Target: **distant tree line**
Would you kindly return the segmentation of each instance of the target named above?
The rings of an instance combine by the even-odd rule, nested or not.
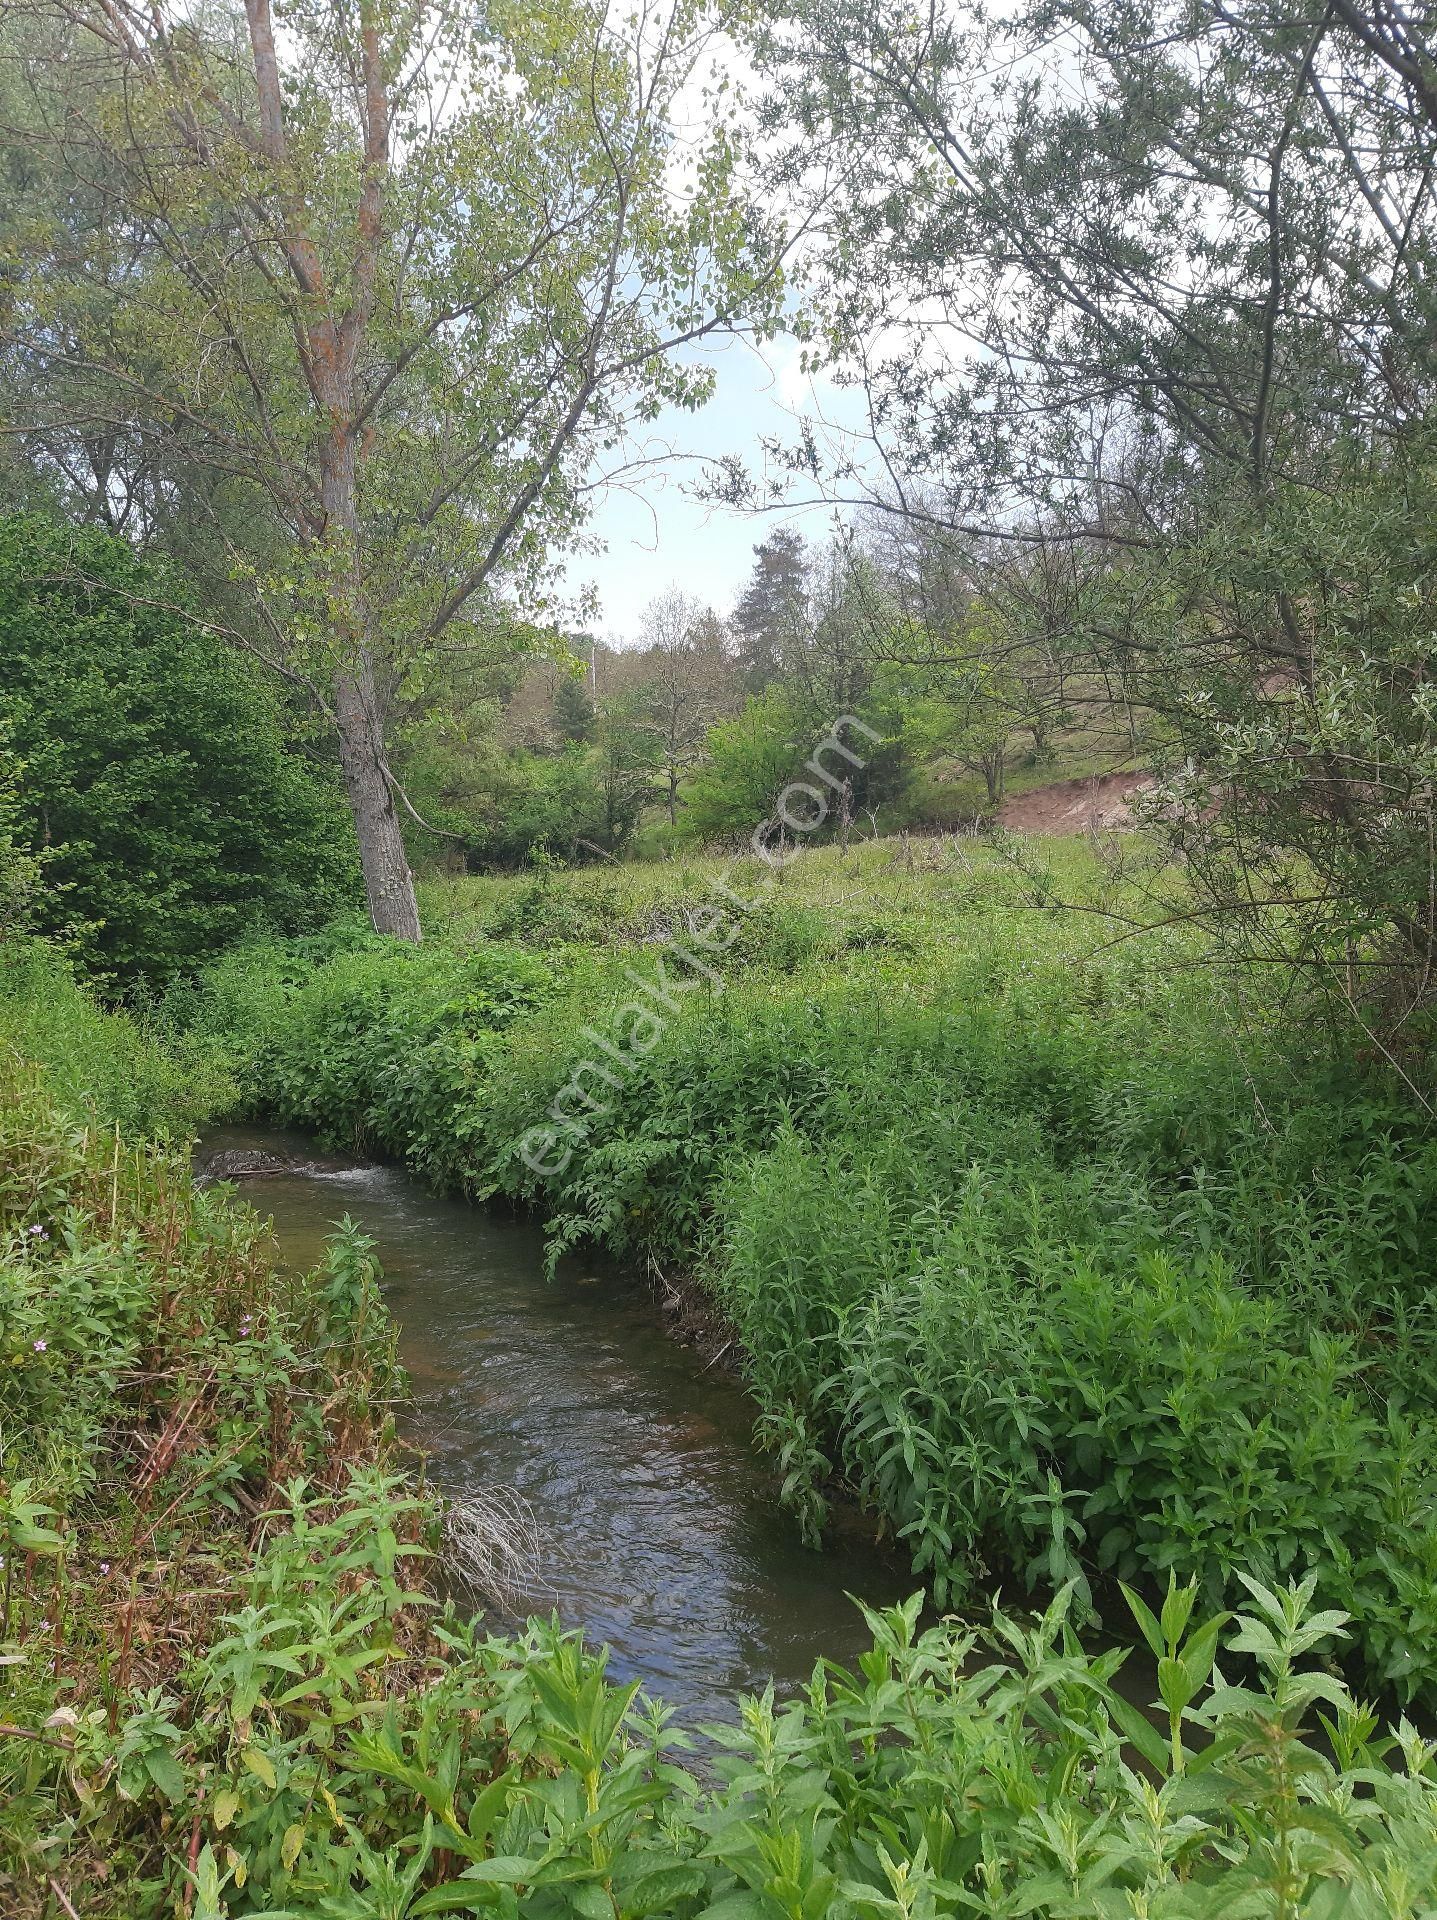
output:
[[[1038,592],[1032,557],[979,585],[958,544],[934,532],[895,539],[891,525],[872,521],[852,536],[812,549],[792,527],[780,526],[756,545],[751,575],[727,616],[674,588],[657,595],[628,647],[572,637],[563,652],[517,667],[487,707],[471,706],[462,728],[444,710],[419,729],[404,765],[406,785],[426,820],[441,827],[455,858],[475,866],[522,864],[540,850],[569,861],[618,857],[642,834],[648,847],[747,841],[772,813],[777,798],[840,715],[859,717],[877,744],[850,772],[823,831],[871,833],[883,824],[956,824],[996,813],[1014,763],[1041,770],[1055,763],[1055,746],[1100,742],[1114,761],[1131,763],[1139,744],[1131,715],[1121,726],[1092,676],[1074,672],[1061,646],[1032,633],[1020,619],[1021,603]]]

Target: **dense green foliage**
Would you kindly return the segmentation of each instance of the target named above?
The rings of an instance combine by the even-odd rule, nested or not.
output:
[[[940,1598],[970,1597],[981,1579],[1015,1567],[1030,1592],[1077,1582],[1082,1604],[1108,1609],[1113,1575],[1149,1588],[1192,1576],[1212,1605],[1232,1604],[1241,1567],[1274,1581],[1314,1570],[1326,1599],[1352,1613],[1359,1660],[1371,1680],[1409,1697],[1436,1679],[1437,1560],[1432,1211],[1437,1152],[1422,1116],[1377,1078],[1334,1077],[1323,1051],[1284,1038],[1271,1009],[1230,997],[1193,966],[1191,940],[1085,958],[1093,937],[1071,919],[1023,909],[1023,876],[957,850],[945,872],[910,879],[863,855],[813,854],[746,916],[714,977],[689,971],[660,943],[671,1002],[655,1044],[607,1081],[601,1039],[625,1046],[661,964],[643,950],[657,933],[684,939],[712,878],[694,868],[667,891],[594,878],[485,889],[449,892],[450,936],[421,955],[368,941],[327,958],[262,949],[226,961],[181,1013],[236,1061],[257,1105],[279,1117],[401,1155],[430,1178],[480,1196],[507,1195],[548,1214],[555,1253],[580,1242],[700,1267],[738,1333],[790,1500],[816,1532],[835,1476],[882,1514]],[[731,871],[734,890],[756,897],[759,868]],[[532,1151],[558,1098],[553,1152]]]
[[[38,909],[42,861],[28,846],[19,791],[20,769],[10,748],[8,723],[0,723],[0,940],[8,940],[29,928]]]
[[[434,1602],[423,1575],[439,1538],[437,1505],[393,1474],[386,1407],[396,1385],[390,1334],[364,1239],[344,1228],[313,1276],[278,1274],[248,1212],[56,1105],[31,1076],[6,1066],[0,1112],[0,1539],[3,1543],[0,1891],[17,1920],[65,1909],[86,1919],[414,1920],[437,1912],[632,1920],[919,1920],[949,1914],[1416,1917],[1437,1890],[1437,1763],[1405,1723],[1393,1739],[1312,1657],[1342,1634],[1341,1614],[1311,1611],[1311,1589],[1248,1589],[1237,1621],[1194,1614],[1194,1592],[1173,1587],[1159,1618],[1134,1605],[1160,1670],[1153,1722],[1113,1689],[1121,1655],[1084,1656],[1067,1625],[1068,1593],[1030,1628],[998,1616],[985,1636],[946,1622],[917,1632],[918,1601],[870,1619],[875,1643],[854,1674],[821,1664],[799,1701],[745,1700],[737,1724],[714,1730],[706,1783],[682,1767],[684,1741],[659,1709],[606,1682],[603,1658],[551,1626],[497,1641]]]
[[[287,744],[277,707],[235,651],[171,604],[183,591],[166,570],[146,564],[119,540],[22,515],[0,522],[0,748],[18,759],[18,831],[31,851],[45,850],[44,888],[31,903],[37,925],[66,933],[91,969],[126,984],[142,973],[158,980],[208,957],[259,922],[288,933],[320,924],[344,904],[357,886],[337,778],[309,764]]]
[[[40,1064],[54,1093],[72,1110],[96,1114],[105,1126],[118,1126],[129,1139],[168,1137],[182,1141],[235,1092],[221,1065],[213,1056],[177,1043],[173,1034],[159,1035],[142,1015],[101,1009],[79,981],[69,960],[41,940],[31,937],[0,940],[0,1061],[21,1059]]]
[[[607,851],[604,794],[599,754],[575,743],[545,753],[517,752],[498,754],[467,741],[455,749],[426,745],[406,756],[405,783],[423,820],[448,838],[446,850],[474,869],[523,867],[537,858],[552,857],[578,863]],[[411,824],[412,841],[427,846],[434,836]],[[616,852],[627,843],[628,831],[620,832]]]
[[[827,732],[827,718],[810,709],[788,689],[776,686],[749,698],[738,715],[715,726],[709,738],[707,762],[694,781],[685,818],[685,834],[698,841],[746,843],[758,827],[770,820],[776,798],[790,780],[797,778],[817,739]]]

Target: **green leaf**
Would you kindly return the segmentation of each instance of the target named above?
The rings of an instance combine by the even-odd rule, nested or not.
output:
[[[172,1804],[177,1803],[186,1796],[187,1780],[183,1769],[171,1751],[164,1747],[151,1747],[143,1753],[143,1763],[153,1783]]]
[[[626,1887],[623,1902],[626,1911],[636,1916],[655,1914],[669,1907],[678,1900],[695,1897],[702,1892],[707,1876],[703,1869],[694,1863],[678,1863],[661,1866],[642,1873]]]
[[[464,1880],[500,1884],[532,1884],[537,1874],[541,1872],[544,1864],[543,1860],[512,1856],[497,1855],[466,1868],[460,1877]]]
[[[1124,1583],[1119,1582],[1122,1594],[1139,1627],[1148,1646],[1155,1658],[1161,1658],[1166,1650],[1166,1641],[1157,1618],[1133,1590]]]
[[[223,1831],[232,1823],[242,1804],[239,1796],[231,1790],[227,1789],[217,1794],[212,1804],[211,1813],[212,1823],[217,1831]]]
[[[447,1882],[422,1895],[407,1908],[407,1915],[417,1917],[430,1914],[471,1911],[495,1905],[499,1897],[497,1889],[492,1890],[461,1879]]]
[[[1103,1697],[1109,1712],[1124,1737],[1151,1766],[1166,1772],[1170,1758],[1167,1741],[1142,1711],[1111,1689],[1105,1689]]]

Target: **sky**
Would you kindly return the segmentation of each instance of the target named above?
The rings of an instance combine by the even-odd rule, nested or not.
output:
[[[574,556],[566,571],[570,591],[592,585],[601,609],[592,626],[603,638],[630,645],[638,638],[645,606],[666,589],[677,586],[727,615],[748,580],[755,546],[779,523],[791,523],[810,541],[821,543],[834,529],[833,509],[821,506],[760,512],[738,512],[694,498],[704,460],[735,453],[754,471],[759,461],[762,435],[793,439],[798,415],[816,412],[827,421],[853,420],[855,398],[821,376],[812,380],[801,368],[798,342],[782,336],[760,349],[734,337],[715,344],[705,354],[715,368],[717,387],[713,399],[697,413],[668,409],[648,431],[647,441],[656,453],[670,447],[674,457],[601,495],[588,532],[603,542],[604,551]]]

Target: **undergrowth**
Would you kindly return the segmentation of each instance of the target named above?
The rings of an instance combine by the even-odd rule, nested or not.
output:
[[[899,1538],[941,1605],[1015,1578],[1035,1597],[1072,1583],[1080,1613],[1112,1612],[1118,1579],[1156,1593],[1173,1573],[1217,1608],[1237,1603],[1241,1570],[1272,1583],[1316,1573],[1324,1599],[1352,1614],[1355,1660],[1371,1683],[1410,1699],[1437,1679],[1437,1404],[1433,1304],[1437,1145],[1419,1107],[1278,1002],[1216,980],[1184,930],[1113,948],[1076,917],[1046,912],[1033,878],[956,843],[925,873],[814,854],[765,895],[756,866],[729,868],[723,882],[750,900],[722,954],[695,968],[673,956],[703,925],[714,874],[697,866],[650,874],[456,885],[440,937],[419,951],[336,933],[329,950],[257,948],[226,960],[173,1016],[246,1082],[256,1110],[401,1157],[436,1183],[545,1213],[555,1256],[579,1242],[699,1268],[735,1328],[788,1501],[816,1537],[835,1480],[855,1491]],[[548,1123],[559,1171],[535,1172],[529,1147]]]
[[[52,1090],[70,1106],[123,1131],[131,1138],[171,1137],[183,1142],[212,1113],[234,1099],[236,1091],[215,1048],[189,1045],[170,1027],[162,1033],[141,1010],[108,1010],[95,1003],[60,950],[37,938],[0,937],[0,1063],[41,1065]]]
[[[1272,1590],[1249,1580],[1237,1619],[1195,1612],[1196,1589],[1171,1585],[1159,1616],[1131,1603],[1160,1675],[1152,1719],[1114,1689],[1122,1654],[1084,1655],[1071,1629],[1072,1586],[1030,1625],[997,1615],[982,1634],[948,1620],[919,1631],[920,1599],[869,1618],[874,1646],[852,1674],[821,1663],[801,1698],[742,1701],[737,1725],[713,1729],[703,1778],[661,1708],[606,1680],[603,1655],[549,1624],[500,1640],[435,1601],[425,1572],[438,1537],[436,1502],[397,1470],[388,1414],[397,1385],[392,1341],[366,1242],[344,1227],[312,1276],[278,1273],[256,1218],[157,1148],[139,1150],[55,1099],[35,1074],[5,1067],[0,1094],[0,1499],[0,1896],[7,1914],[104,1920],[413,1920],[441,1912],[618,1920],[920,1920],[937,1915],[1418,1916],[1437,1892],[1437,1757],[1408,1725],[1385,1733],[1320,1659],[1345,1628],[1341,1613],[1313,1611],[1312,1581]]]
[[[150,1134],[181,1127],[187,1106],[141,1025],[52,991],[41,1021],[48,1072],[0,1054],[0,1905],[14,1920],[412,1920],[439,1912],[623,1920],[926,1920],[927,1915],[1396,1917],[1429,1913],[1437,1893],[1437,1756],[1406,1723],[1383,1731],[1330,1665],[1348,1626],[1303,1580],[1235,1581],[1236,1617],[1205,1611],[1198,1586],[1169,1580],[1163,1607],[1128,1601],[1159,1678],[1150,1714],[1115,1689],[1123,1653],[1086,1656],[1074,1631],[1083,1585],[1052,1565],[1059,1591],[1039,1619],[919,1625],[922,1597],[868,1618],[875,1644],[853,1673],[822,1662],[797,1700],[740,1700],[736,1723],[709,1730],[700,1767],[661,1707],[607,1680],[603,1653],[544,1621],[505,1639],[436,1597],[441,1509],[396,1449],[391,1414],[402,1385],[370,1245],[347,1224],[311,1276],[277,1270],[260,1220],[220,1190],[195,1190],[182,1155],[125,1138],[114,1109],[132,1099]],[[421,1043],[470,1062],[445,1094],[462,1115],[537,1026],[553,1034],[585,962],[494,949],[416,956],[342,938],[244,966],[274,1068],[306,1011],[313,1045],[360,996],[353,1033],[387,1038],[352,1054],[372,1090],[365,1126],[402,1113],[423,1078],[378,1097],[378,1079]],[[1004,1355],[1023,1316],[986,1327],[987,1353]],[[814,1091],[836,1099],[841,1077],[811,1068]],[[876,1266],[854,1296],[876,1312]],[[216,1062],[220,1029],[192,1038]]]

